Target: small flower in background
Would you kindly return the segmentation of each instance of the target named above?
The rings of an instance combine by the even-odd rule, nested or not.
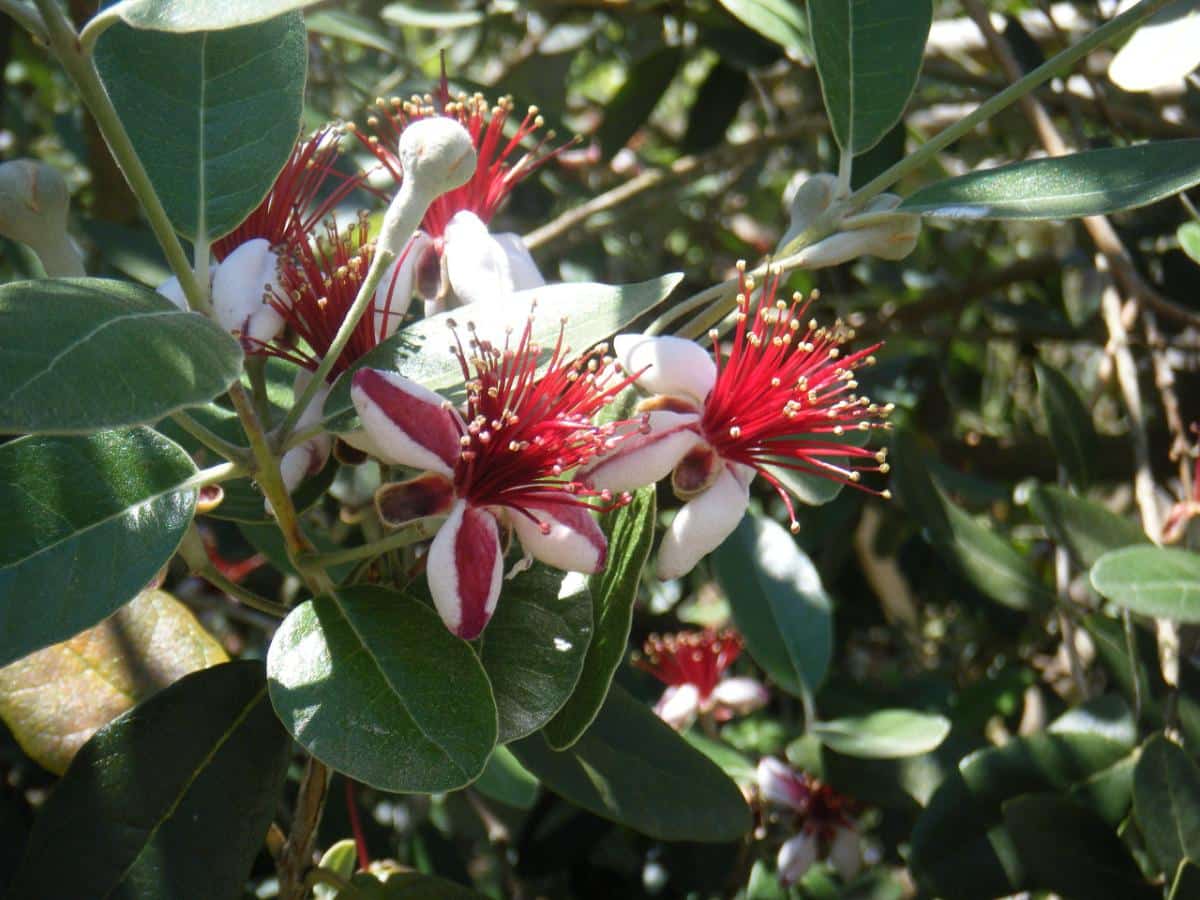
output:
[[[625,371],[636,373],[635,384],[653,395],[638,407],[649,415],[650,429],[590,466],[584,476],[597,487],[617,491],[671,475],[673,491],[685,503],[666,532],[658,556],[657,577],[668,580],[686,574],[734,530],[747,509],[750,482],[759,474],[779,493],[789,511],[793,532],[799,528],[789,494],[771,469],[787,469],[861,487],[862,472],[887,473],[886,450],[874,451],[836,440],[851,432],[885,428],[890,406],[879,407],[857,393],[856,369],[873,364],[876,345],[843,356],[842,346],[855,335],[839,321],[829,328],[801,321],[810,304],[795,294],[790,303],[775,298],[779,277],[769,279],[753,305],[749,297],[755,284],[742,271],[735,330],[727,353],[723,353],[714,330],[712,356],[697,343],[672,336],[618,335],[613,344]]]
[[[758,764],[756,775],[759,796],[766,810],[777,818],[782,812],[783,820],[795,833],[783,842],[777,855],[777,869],[781,881],[787,886],[799,880],[815,862],[823,859],[830,863],[846,883],[856,877],[862,866],[862,847],[857,825],[853,817],[857,805],[827,785],[803,772],[797,772],[775,757],[764,757]]]
[[[507,530],[514,530],[527,556],[563,570],[593,573],[604,567],[607,543],[590,511],[610,509],[629,500],[586,487],[569,474],[611,445],[618,424],[596,425],[593,418],[630,380],[614,376],[598,348],[571,360],[560,336],[546,367],[539,372],[540,347],[531,341],[532,323],[528,320],[515,346],[508,335],[500,348],[472,333],[465,349],[457,331],[451,351],[459,359],[468,392],[463,414],[437,394],[399,374],[366,368],[355,373],[351,396],[367,434],[383,462],[424,470],[416,479],[382,486],[375,497],[381,520],[394,526],[425,516],[447,515],[428,551],[427,576],[435,606],[448,628],[463,639],[477,638],[489,621],[500,593]]]
[[[768,690],[754,678],[724,675],[726,671],[741,654],[743,639],[733,631],[708,629],[695,632],[683,632],[665,636],[651,635],[644,643],[642,654],[634,658],[633,664],[654,676],[668,686],[655,707],[656,714],[675,729],[684,730],[700,716],[711,716],[713,721],[724,722],[736,716],[749,714],[765,705],[769,698]]]
[[[460,187],[444,194],[432,203],[411,243],[418,292],[425,301],[428,315],[450,306],[494,299],[499,294],[541,286],[546,283],[519,235],[512,233],[489,234],[488,226],[498,209],[516,185],[571,145],[545,150],[554,137],[553,131],[541,136],[531,150],[521,151],[521,143],[544,126],[536,107],[530,107],[509,138],[503,134],[514,108],[510,98],[502,98],[492,107],[481,94],[451,98],[445,80],[437,96],[379,99],[365,131],[354,126],[351,131],[375,156],[397,184],[402,178],[401,165],[395,150],[400,134],[414,121],[440,115],[456,119],[467,129],[477,150],[478,163],[473,177]]]

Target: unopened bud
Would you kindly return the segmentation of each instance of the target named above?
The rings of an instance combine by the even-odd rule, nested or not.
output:
[[[777,866],[779,878],[782,884],[786,886],[794,884],[801,879],[811,866],[816,862],[818,849],[816,836],[803,832],[784,842],[779,851],[777,859]]]
[[[823,214],[828,211],[836,195],[838,181],[835,175],[826,173],[820,173],[806,178],[796,189],[789,205],[789,226],[777,247],[777,254],[786,256],[789,252],[789,245],[813,224]]]
[[[863,256],[873,256],[890,260],[901,260],[915,248],[921,229],[920,216],[900,213],[873,212],[868,220],[865,213],[843,223],[843,230],[807,248],[802,255],[802,266],[810,269],[838,265]]]
[[[0,234],[26,244],[36,253],[48,275],[52,277],[76,277],[85,275],[80,253],[67,232],[69,193],[65,182],[58,170],[47,164],[29,159],[19,159],[0,164]]]

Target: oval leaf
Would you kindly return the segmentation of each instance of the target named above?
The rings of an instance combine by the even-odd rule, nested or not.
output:
[[[292,13],[268,21],[224,31],[177,34],[139,31],[124,24],[113,25],[98,40],[94,59],[110,96],[176,230],[190,239],[219,237],[234,229],[263,199],[289,155],[299,133],[307,62],[306,32],[300,14]],[[203,10],[225,5],[204,3],[169,3],[170,8]]]
[[[604,515],[601,523],[608,540],[608,560],[604,571],[589,579],[593,631],[577,686],[566,704],[544,729],[543,734],[551,748],[562,750],[572,745],[587,729],[603,705],[615,672],[625,657],[641,575],[653,541],[656,509],[655,490],[653,486],[637,491],[631,504]]]
[[[115,720],[83,746],[39,813],[22,866],[7,896],[11,900],[44,900],[49,897],[135,897],[141,900],[208,900],[238,897],[275,812],[284,783],[291,743],[270,708],[261,662],[226,663],[187,676]]]
[[[525,769],[507,747],[499,746],[493,753],[480,777],[473,783],[472,788],[492,799],[518,809],[531,809],[536,801],[538,790],[538,780]]]
[[[912,832],[911,869],[928,894],[966,900],[986,900],[1023,890],[1025,873],[1013,838],[1004,827],[1004,803],[1019,795],[1039,791],[1060,790],[1086,781],[1126,757],[1133,748],[1137,732],[1127,705],[1111,695],[1092,701],[1061,716],[1044,732],[1014,739],[1002,746],[980,750],[966,757],[934,793]]]
[[[112,5],[111,12],[135,28],[180,33],[199,31],[216,31],[249,25],[315,4],[320,0],[207,0],[201,3],[172,0],[123,0]]]
[[[1188,257],[1193,261],[1200,265],[1200,222],[1186,222],[1177,229],[1177,235],[1181,248]]]
[[[898,210],[932,216],[974,219],[1065,219],[1107,214],[1148,204],[1200,184],[1200,139],[1185,139],[1082,152],[1059,157],[1031,160],[970,173],[933,184],[904,199]]]
[[[1144,746],[1134,773],[1134,810],[1148,849],[1160,868],[1168,877],[1173,876],[1182,861],[1188,860],[1200,866],[1200,770],[1183,749],[1159,735],[1151,738]]]
[[[501,341],[507,328],[521,329],[532,316],[531,342],[542,345],[547,360],[561,332],[565,344],[580,351],[610,337],[665,300],[683,276],[675,272],[641,283],[614,286],[592,283],[568,283],[545,286],[513,294],[502,303],[481,301],[425,318],[401,330],[355,362],[336,382],[325,404],[326,424],[332,431],[349,432],[359,427],[349,398],[352,373],[362,367],[397,370],[426,387],[452,398],[464,396],[462,371],[455,355],[446,352],[450,322],[474,323],[481,334]]]
[[[165,591],[145,591],[107,620],[61,644],[54,644],[0,669],[0,716],[26,753],[49,771],[62,775],[79,748],[99,729],[139,702],[191,672],[227,661],[227,654],[187,608]]]
[[[190,458],[175,444],[145,427],[78,437],[25,437],[0,446],[0,597],[0,665],[74,635],[105,618],[138,594],[174,554],[195,512],[196,490],[181,487],[197,471]]]
[[[207,318],[180,310],[152,291],[129,283],[99,279],[48,279],[7,284],[0,292],[0,433],[76,433],[150,422],[183,408],[205,403],[225,391],[241,371],[242,352],[236,341]]]
[[[721,6],[745,25],[763,37],[783,47],[790,57],[797,59],[808,46],[808,24],[798,4],[788,0],[718,0]]]
[[[1200,555],[1182,550],[1148,546],[1144,547],[1129,547],[1107,553],[1098,560],[1091,570],[1091,582],[1096,591],[1113,602],[1139,614],[1190,623],[1200,623]]]
[[[808,0],[808,12],[811,36],[824,99],[835,138],[843,151],[856,155],[869,150],[898,122],[914,90],[932,20],[931,0],[910,0],[902,5],[889,0]]]
[[[479,642],[480,658],[492,686],[499,717],[498,742],[505,743],[527,736],[542,727],[564,705],[579,680],[592,632],[592,612],[584,577],[558,574],[539,565],[505,585],[503,597]]]
[[[1029,506],[1056,542],[1065,545],[1082,566],[1090,567],[1103,555],[1109,551],[1132,545],[1149,543],[1141,527],[1133,521],[1117,515],[1099,503],[1079,497],[1063,489],[1047,485],[1038,485],[1029,494]]]
[[[904,428],[896,432],[892,444],[892,481],[906,509],[915,520],[934,549],[953,564],[981,593],[1002,605],[1021,610],[1047,606],[1050,601],[1050,595],[1025,558],[1004,537],[978,522],[944,496],[929,474],[913,435]]]
[[[1111,827],[1094,813],[1057,794],[1047,792],[1024,794],[1005,804],[1003,816],[1005,831],[1012,838],[1024,872],[1023,887],[1033,890],[1050,890],[1064,897],[1087,898],[1091,900],[1156,900],[1162,895],[1143,879],[1129,850]]]
[[[613,686],[598,716],[584,735],[568,751],[553,752],[538,734],[510,746],[521,763],[547,787],[585,809],[663,841],[733,841],[745,834],[752,825],[750,812],[737,786],[712,762],[617,685]]]
[[[1038,399],[1057,458],[1066,471],[1073,485],[1081,491],[1087,487],[1092,478],[1093,457],[1098,439],[1090,414],[1072,383],[1058,370],[1038,360],[1035,365],[1038,390]]]
[[[640,59],[629,69],[625,82],[605,108],[604,117],[596,135],[604,156],[609,158],[622,148],[644,124],[674,79],[683,59],[682,48],[666,46],[658,48]]]
[[[786,528],[763,516],[748,514],[712,557],[719,581],[729,599],[735,621],[751,655],[781,687],[798,696],[814,694],[824,679],[832,653],[832,605],[815,567]]]
[[[383,791],[432,793],[460,788],[480,775],[497,740],[497,712],[486,674],[469,645],[450,634],[433,611],[407,595],[372,586],[356,586],[304,603],[289,614],[274,637],[267,656],[271,699],[284,725],[309,752],[338,771]]]
[[[811,730],[823,744],[836,752],[855,757],[877,759],[894,759],[919,755],[933,750],[941,744],[950,731],[950,723],[944,716],[903,709],[878,710],[868,715],[814,723]]]

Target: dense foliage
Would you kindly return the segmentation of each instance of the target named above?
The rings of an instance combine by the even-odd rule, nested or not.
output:
[[[1129,3],[842,0],[559,0],[528,3],[259,0],[0,0],[0,772],[0,884],[12,898],[807,898],[983,900],[1017,894],[1096,900],[1200,895],[1200,452],[1196,382],[1200,299],[1200,92],[1200,7],[1192,0]]]

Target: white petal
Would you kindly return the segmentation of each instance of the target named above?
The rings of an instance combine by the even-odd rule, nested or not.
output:
[[[766,802],[802,811],[804,799],[799,790],[800,784],[795,772],[788,766],[777,758],[768,756],[760,759],[756,769],[756,779],[759,793]]]
[[[557,504],[553,507],[532,508],[528,511],[549,527],[549,533],[543,534],[539,525],[521,513],[513,511],[510,518],[522,546],[529,555],[553,568],[591,574],[602,570],[606,559],[607,544],[603,533],[587,508],[565,504]]]
[[[676,730],[683,730],[690,726],[697,716],[700,705],[699,690],[693,683],[667,687],[654,709],[655,713],[665,722]]]
[[[701,439],[692,428],[699,420],[699,415],[657,411],[649,414],[649,434],[638,434],[624,439],[615,448],[601,456],[578,476],[602,490],[609,490],[615,493],[633,490],[656,482],[667,476],[675,466]]]
[[[180,283],[177,277],[173,276],[161,284],[154,290],[182,310],[186,312],[189,308],[187,300]]]
[[[463,304],[499,299],[513,292],[513,277],[504,248],[488,233],[486,225],[473,213],[461,210],[449,221],[444,233],[443,256],[450,285],[459,302]]]
[[[226,257],[214,275],[212,287],[214,314],[219,324],[227,330],[239,332],[257,341],[267,342],[278,336],[285,323],[283,317],[265,298],[270,290],[279,290],[277,266],[277,257],[266,239],[256,238],[242,244]]]
[[[815,836],[805,833],[801,833],[784,842],[779,851],[777,859],[777,867],[780,880],[786,886],[796,883],[817,860],[817,842]]]
[[[702,405],[716,381],[716,366],[710,354],[694,341],[672,336],[646,336],[634,334],[622,334],[615,337],[613,343],[615,354],[630,375],[646,369],[637,379],[638,386],[652,394],[686,396]]]
[[[520,235],[511,232],[495,234],[493,239],[501,246],[507,258],[512,278],[513,290],[517,291],[541,287],[546,283],[524,242]]]
[[[862,867],[862,850],[860,837],[854,828],[838,827],[835,832],[828,854],[828,859],[845,882],[850,882],[857,876]]]
[[[665,534],[658,555],[657,573],[660,579],[667,580],[680,577],[689,572],[707,554],[718,547],[738,525],[744,515],[748,502],[748,491],[727,468],[708,489],[684,505],[678,513]]]
[[[391,263],[376,289],[372,305],[372,330],[377,340],[382,341],[395,333],[408,310],[412,299],[417,263],[425,249],[430,245],[431,239],[423,232],[418,231],[408,243],[402,256]]]
[[[324,467],[332,447],[332,439],[327,435],[321,435],[308,440],[286,452],[280,462],[281,476],[289,493],[293,492],[305,478],[318,472]]]
[[[387,463],[432,471],[451,477],[460,449],[459,438],[465,431],[460,417],[443,398],[418,383],[395,373],[363,368],[355,373],[352,383],[351,398],[371,441],[382,452],[379,457]]]
[[[436,609],[449,630],[467,640],[475,638],[483,629],[494,611],[502,583],[503,559],[496,520],[489,512],[466,504],[461,500],[456,503],[432,542],[427,559],[427,578]]]
[[[724,678],[717,684],[712,693],[711,698],[718,705],[738,715],[746,715],[764,706],[769,701],[769,693],[764,685],[754,678],[737,676]]]

